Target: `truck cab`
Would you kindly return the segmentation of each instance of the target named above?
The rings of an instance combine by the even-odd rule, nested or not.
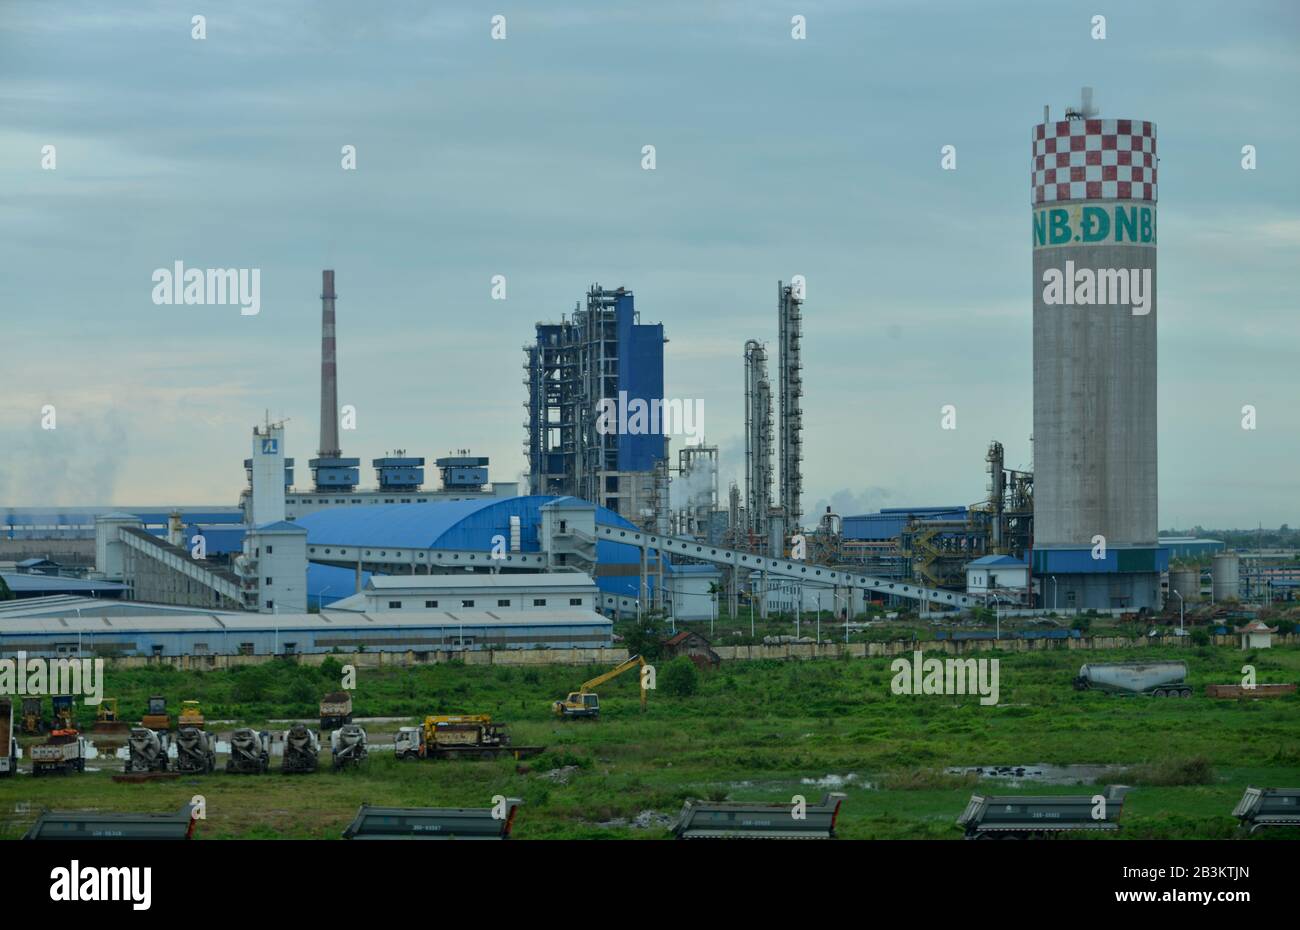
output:
[[[404,726],[399,728],[395,740],[394,748],[396,757],[400,760],[413,760],[425,757],[425,750],[424,729],[420,726]]]

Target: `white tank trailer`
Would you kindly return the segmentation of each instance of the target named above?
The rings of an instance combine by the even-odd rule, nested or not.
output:
[[[155,731],[146,727],[132,727],[128,735],[128,756],[123,765],[123,771],[127,773],[136,772],[166,772],[168,767],[168,751],[170,738],[167,732]]]
[[[1096,690],[1114,694],[1140,694],[1161,697],[1178,697],[1189,698],[1193,695],[1190,685],[1186,684],[1187,664],[1181,661],[1158,662],[1096,663],[1083,665],[1073,683],[1076,690]]]
[[[216,767],[215,741],[211,734],[200,728],[188,726],[179,729],[175,738],[175,743],[177,751],[174,766],[175,771],[190,774],[208,774],[214,771]]]
[[[366,730],[356,724],[347,724],[331,734],[332,767],[337,770],[345,766],[358,764],[366,759],[368,755]]]
[[[241,728],[234,731],[230,738],[230,747],[225,768],[226,773],[262,774],[268,771],[270,755],[270,738],[269,733],[248,728]]]
[[[1067,108],[1064,119],[1052,119],[1045,108],[1044,121],[1033,128],[1031,169],[1033,338],[1034,576],[1054,579],[1054,594],[1062,607],[1160,610],[1160,576],[1168,561],[1157,540],[1157,474],[1156,127],[1151,121],[1099,118],[1086,88],[1082,108]]]
[[[296,724],[284,733],[284,751],[282,761],[282,771],[286,773],[309,773],[317,770],[320,744],[316,733],[304,724]]]

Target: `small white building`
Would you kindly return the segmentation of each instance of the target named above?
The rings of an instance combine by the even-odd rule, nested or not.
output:
[[[1006,555],[989,555],[969,562],[966,566],[967,594],[985,594],[1008,591],[1014,594],[1024,594],[1027,588],[1029,567],[1027,563]]]
[[[373,575],[359,593],[332,603],[329,608],[334,611],[358,611],[374,613],[403,609],[517,611],[560,609],[590,611],[597,610],[597,586],[587,574],[575,572],[545,572],[482,574],[459,572],[450,574],[418,575]]]
[[[305,613],[307,609],[307,530],[289,521],[278,521],[248,528],[243,543],[243,552],[236,562],[236,568],[243,580],[246,606],[264,613]]]
[[[1269,627],[1261,621],[1255,620],[1242,627],[1234,629],[1241,637],[1241,646],[1242,650],[1271,648],[1271,636],[1278,631],[1276,627]]]

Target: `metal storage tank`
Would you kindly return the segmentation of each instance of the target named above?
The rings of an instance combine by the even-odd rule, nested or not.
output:
[[[1198,567],[1179,567],[1169,569],[1169,586],[1170,596],[1172,600],[1175,591],[1181,595],[1184,604],[1189,605],[1199,601],[1201,597],[1201,573]]]
[[[1212,586],[1213,598],[1216,603],[1227,600],[1239,598],[1239,557],[1234,553],[1220,553],[1213,556],[1212,569]]]
[[[1156,131],[1154,122],[1096,118],[1087,88],[1082,107],[1053,122],[1046,107],[1043,122],[1034,127],[1032,143],[1033,341],[1034,398],[1033,403],[1035,556],[1034,574],[1057,576],[1062,606],[1112,608],[1159,607],[1159,574],[1167,565],[1167,552],[1157,544],[1156,245]],[[1096,536],[1104,537],[1107,555],[1101,560],[1092,555]]]

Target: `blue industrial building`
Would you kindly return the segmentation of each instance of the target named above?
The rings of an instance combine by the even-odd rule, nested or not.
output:
[[[527,452],[532,492],[576,496],[630,517],[640,515],[655,493],[655,471],[666,459],[665,428],[659,415],[664,398],[664,332],[662,324],[642,324],[635,309],[633,293],[624,287],[608,291],[595,284],[587,293],[586,305],[558,323],[537,323],[534,343],[525,346],[528,394]],[[601,410],[608,412],[610,403],[616,405],[619,428],[607,429],[598,426]],[[627,429],[640,410],[649,414],[647,420]]]
[[[845,540],[866,541],[880,541],[897,540],[909,522],[916,519],[961,520],[966,517],[966,506],[931,506],[927,507],[907,507],[883,508],[877,513],[842,517],[842,534]]]
[[[531,495],[508,498],[440,502],[423,505],[388,505],[359,508],[340,507],[323,510],[300,518],[296,523],[307,530],[309,559],[316,548],[316,557],[323,560],[336,547],[463,550],[491,552],[495,535],[510,540],[512,531],[516,533],[520,552],[533,553],[540,552],[541,507],[560,498],[547,495]],[[603,593],[626,597],[638,596],[640,555],[637,547],[598,539],[595,581]],[[335,566],[333,575],[320,575],[314,584],[309,574],[309,596],[319,600],[322,590],[314,585],[341,585],[345,596],[355,590],[355,576],[348,569]],[[604,507],[596,506],[596,521],[635,530],[634,524]],[[665,572],[672,571],[671,561],[665,557]],[[336,599],[336,590],[330,589],[330,600]],[[654,574],[648,578],[653,594]],[[313,573],[327,566],[312,566]]]

